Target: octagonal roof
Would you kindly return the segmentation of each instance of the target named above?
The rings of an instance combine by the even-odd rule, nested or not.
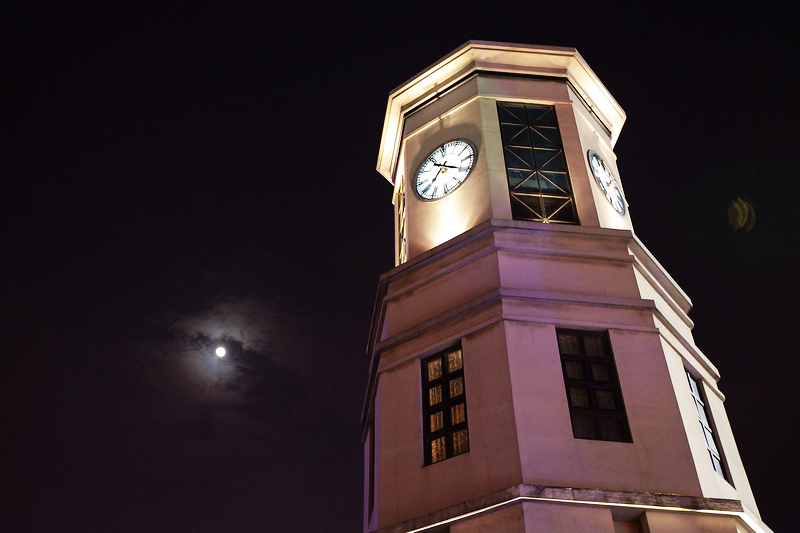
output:
[[[464,78],[477,71],[558,78],[565,79],[608,131],[613,145],[616,141],[626,118],[625,113],[591,69],[575,48],[476,41],[469,41],[456,50],[390,92],[384,123],[377,165],[377,169],[389,182],[394,182],[394,174],[402,136],[404,114],[426,100],[447,90]]]

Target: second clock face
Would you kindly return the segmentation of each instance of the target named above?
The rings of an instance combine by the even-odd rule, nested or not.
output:
[[[588,153],[588,158],[592,173],[599,187],[604,194],[607,200],[611,205],[619,214],[624,216],[625,212],[625,202],[615,178],[601,157],[591,149]]]
[[[425,200],[436,200],[449,194],[462,184],[468,177],[474,165],[475,157],[475,148],[469,141],[457,140],[446,143],[433,152],[424,162],[417,173],[415,181],[415,190],[420,197]]]

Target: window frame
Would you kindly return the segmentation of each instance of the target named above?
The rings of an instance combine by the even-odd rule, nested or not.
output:
[[[555,105],[497,100],[496,105],[511,210],[513,219],[575,225],[580,224],[572,183]],[[538,185],[534,188],[522,186],[532,181]],[[516,184],[511,182],[520,179]]]
[[[375,468],[376,464],[376,448],[375,427],[374,419],[368,423],[368,451],[369,455],[368,462],[368,480],[367,484],[368,496],[368,511],[367,520],[371,521],[375,505],[375,499],[376,481],[375,476],[376,472]]]
[[[406,181],[404,176],[399,176],[397,191],[395,198],[396,258],[396,266],[405,263],[408,259],[408,243],[406,210],[407,206],[406,187]]]
[[[689,383],[689,392],[695,408],[695,413],[701,426],[701,430],[703,434],[703,438],[713,470],[728,483],[732,483],[729,471],[718,435],[714,421],[709,408],[705,391],[704,382],[703,378],[696,378],[688,369],[684,369]]]
[[[556,328],[556,334],[561,368],[565,386],[566,397],[574,438],[629,443],[633,442],[624,402],[618,374],[609,336],[607,331],[591,331],[560,328]],[[567,352],[562,345],[561,335],[578,337],[577,353]],[[587,339],[592,339],[593,350],[600,349],[602,353],[589,353]],[[612,408],[602,407],[603,402],[608,406],[610,401]],[[577,371],[581,371],[581,377],[576,376]],[[578,405],[585,400],[586,405]]]
[[[438,463],[469,451],[469,439],[464,370],[464,360],[462,346],[458,343],[421,360],[422,408],[423,441],[424,447],[424,466]],[[456,353],[460,354],[460,367],[451,371],[448,366],[448,355]],[[437,459],[433,451],[433,443],[444,437],[444,455]],[[432,379],[429,364],[438,360],[440,363],[441,375]],[[463,405],[463,412],[456,411],[457,416],[463,416],[463,420],[453,423],[453,409]],[[434,430],[432,418],[441,412],[441,427]],[[431,397],[438,397],[439,401],[431,405]],[[461,391],[451,396],[454,388]]]

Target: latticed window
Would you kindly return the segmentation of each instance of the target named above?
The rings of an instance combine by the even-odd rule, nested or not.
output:
[[[611,441],[631,442],[627,420],[619,387],[617,374],[607,335],[599,332],[588,332],[557,330],[558,342],[574,437],[578,438]]]
[[[439,353],[424,360],[422,365],[423,397],[423,418],[425,446],[425,464],[432,464],[453,456],[469,451],[469,443],[465,394],[462,351],[460,345]]]
[[[714,470],[725,479],[728,479],[715,436],[712,429],[709,415],[697,380],[687,371],[686,373],[689,383],[691,394],[693,398],[697,415],[702,428],[707,449],[709,453]]]
[[[497,104],[513,218],[517,220],[530,220],[547,222],[576,224],[578,221],[554,106],[498,102]]]
[[[407,261],[407,244],[406,221],[406,205],[405,178],[399,178],[398,189],[395,199],[395,213],[396,215],[395,224],[397,236],[397,252],[396,265],[399,265]]]

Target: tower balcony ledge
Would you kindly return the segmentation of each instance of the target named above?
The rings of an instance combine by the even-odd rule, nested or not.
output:
[[[700,497],[683,495],[614,491],[584,488],[557,487],[527,484],[520,484],[490,494],[374,531],[374,533],[417,533],[441,531],[443,527],[462,522],[508,507],[525,503],[553,504],[602,507],[610,509],[612,516],[619,521],[633,521],[649,511],[657,511],[683,515],[698,515],[734,519],[738,526],[737,530],[752,533],[774,533],[760,519],[744,507],[739,500]]]

